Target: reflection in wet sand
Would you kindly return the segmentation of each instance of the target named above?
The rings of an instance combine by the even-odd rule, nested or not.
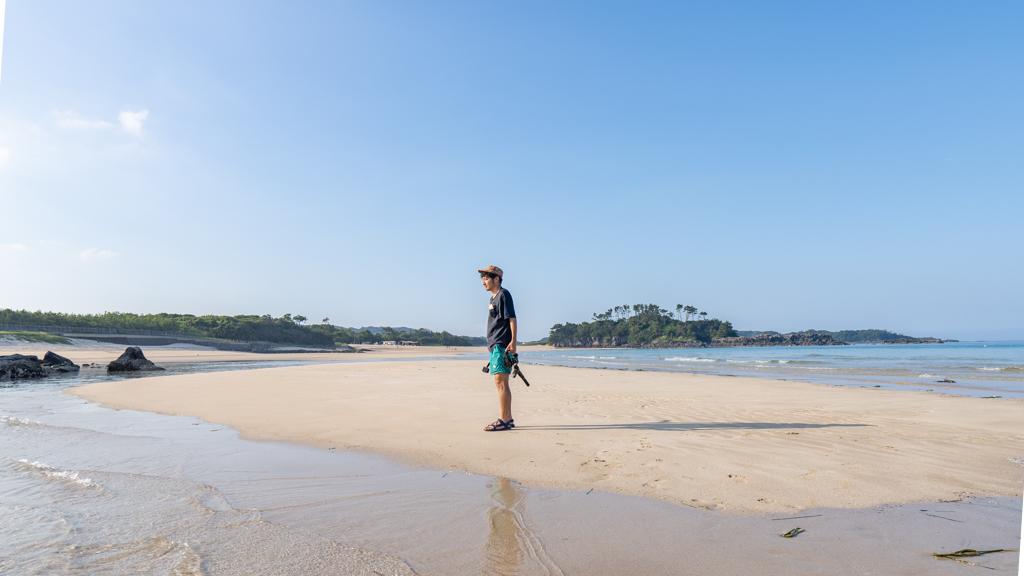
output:
[[[520,574],[523,553],[518,536],[519,529],[514,509],[522,500],[513,483],[508,478],[497,478],[494,490],[491,495],[495,505],[488,510],[489,532],[486,548],[486,564],[485,573],[499,575],[509,575]]]
[[[489,530],[488,539],[486,544],[484,574],[500,576],[510,576],[531,573],[539,573],[553,575],[563,575],[562,571],[548,556],[540,540],[528,527],[524,518],[525,499],[523,494],[518,490],[515,483],[507,478],[500,477],[495,479],[491,495],[494,505],[488,510]]]

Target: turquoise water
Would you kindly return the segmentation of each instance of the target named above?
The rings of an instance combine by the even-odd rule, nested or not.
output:
[[[613,369],[661,371],[776,378],[853,386],[921,390],[959,395],[978,396],[1024,397],[1024,341],[996,341],[935,344],[865,345],[830,346],[655,349],[562,349],[524,353],[522,363]]]

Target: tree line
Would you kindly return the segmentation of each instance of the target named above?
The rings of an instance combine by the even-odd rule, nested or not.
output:
[[[386,327],[376,332],[332,325],[326,316],[319,324],[307,324],[306,316],[287,314],[277,317],[269,315],[201,315],[160,313],[156,314],[140,314],[116,312],[107,312],[100,314],[70,314],[66,313],[2,309],[0,313],[0,325],[54,326],[70,329],[85,329],[89,328],[143,330],[172,333],[184,336],[204,337],[253,342],[255,341],[331,348],[337,344],[372,344],[387,341],[408,341],[423,345],[467,346],[480,344],[484,339],[454,335],[447,332],[436,332],[426,329],[402,330]]]
[[[618,305],[600,313],[594,313],[591,322],[557,324],[552,327],[547,340],[549,344],[558,347],[617,347],[624,346],[647,347],[666,347],[682,345],[709,344],[716,338],[736,336],[731,322],[707,318],[707,313],[689,305],[677,305],[675,314],[655,304]]]

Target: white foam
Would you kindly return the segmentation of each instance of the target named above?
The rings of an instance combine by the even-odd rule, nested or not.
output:
[[[43,425],[42,422],[33,420],[11,416],[0,416],[0,421],[11,426],[38,426]]]
[[[571,355],[566,357],[569,357],[567,358],[580,359],[588,359],[593,360],[597,358],[597,357],[592,355],[590,356],[577,356]]]
[[[979,367],[976,369],[980,370],[985,371],[1002,371],[1002,368],[998,367]]]
[[[668,357],[663,359],[666,361],[673,362],[715,362],[715,359],[699,357]]]
[[[26,459],[19,459],[18,462],[24,466],[35,470],[41,473],[46,477],[66,481],[87,487],[95,487],[99,485],[89,478],[82,477],[79,472],[75,471],[60,470],[39,461],[30,461]]]
[[[918,374],[917,377],[920,378],[934,378],[938,376],[930,374],[924,373],[926,374]]]

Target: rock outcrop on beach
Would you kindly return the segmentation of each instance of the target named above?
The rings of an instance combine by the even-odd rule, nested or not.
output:
[[[34,355],[28,355],[15,354],[11,355],[0,356],[0,380],[15,379],[26,379],[41,378],[47,376],[47,372],[43,369],[42,362]]]
[[[107,369],[108,372],[150,371],[160,370],[164,370],[164,368],[157,366],[145,357],[141,349],[135,345],[127,348],[121,356],[108,364]]]
[[[69,359],[49,351],[45,355],[43,361],[34,355],[23,355],[19,354],[0,356],[0,380],[29,379],[40,378],[55,374],[59,374],[79,371],[80,367]]]
[[[42,367],[48,374],[57,373],[79,372],[80,366],[76,364],[69,359],[51,351],[47,351],[42,361]]]

